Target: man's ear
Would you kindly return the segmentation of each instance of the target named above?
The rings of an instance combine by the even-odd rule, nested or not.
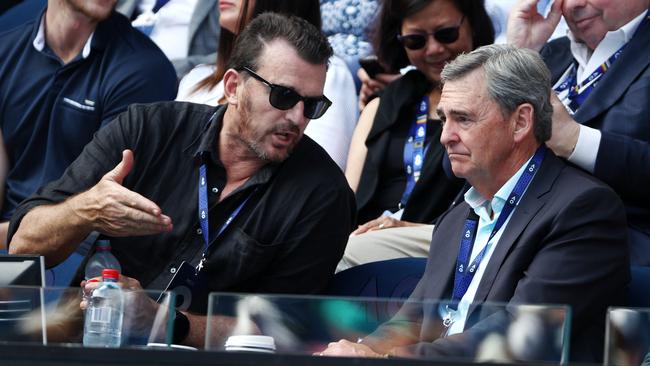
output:
[[[524,103],[519,105],[512,115],[514,127],[514,138],[516,142],[520,142],[526,138],[533,133],[534,127],[534,107],[529,103]]]
[[[237,90],[239,85],[242,84],[243,80],[240,74],[236,70],[232,69],[228,69],[223,77],[224,89],[224,96],[227,103],[233,105],[238,105],[238,99]]]

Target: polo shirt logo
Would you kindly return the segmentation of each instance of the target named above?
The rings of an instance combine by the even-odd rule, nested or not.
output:
[[[89,111],[94,111],[95,107],[94,106],[95,102],[87,99],[84,100],[84,104],[78,102],[69,98],[65,97],[64,96],[63,101],[63,102],[75,108],[84,110]]]

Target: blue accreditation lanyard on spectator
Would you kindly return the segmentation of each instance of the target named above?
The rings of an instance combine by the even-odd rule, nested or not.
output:
[[[569,106],[574,113],[583,103],[593,90],[600,79],[620,56],[627,45],[627,43],[622,46],[607,60],[602,64],[591,74],[579,84],[577,82],[577,66],[575,61],[571,66],[567,79],[555,88],[555,92],[558,94],[568,89]],[[650,18],[650,8],[646,13],[646,15],[639,26],[640,29]]]
[[[420,176],[424,157],[426,153],[425,142],[426,137],[429,103],[428,96],[424,95],[419,103],[417,112],[413,121],[409,135],[404,148],[403,158],[407,177],[406,186],[400,201],[399,208],[403,208],[406,204],[414,187]]]
[[[571,65],[571,69],[568,76],[565,81],[555,88],[555,92],[558,94],[568,89],[568,98],[570,101],[569,106],[574,113],[591,93],[597,84],[599,80],[606,72],[610,68],[612,63],[620,56],[627,44],[625,44],[620,48],[607,60],[601,65],[581,83],[577,83],[577,67],[575,62]]]
[[[205,243],[205,247],[203,253],[202,258],[196,268],[196,273],[200,272],[203,268],[209,248],[214,243],[210,241],[209,219],[208,206],[207,181],[206,170],[207,172],[206,164],[201,164],[199,171],[198,204],[198,215],[203,237]],[[216,234],[213,240],[217,240],[221,235],[236,217],[251,197],[256,191],[257,191],[257,187],[229,216],[219,229]]]
[[[475,240],[478,224],[479,216],[471,209],[465,222],[455,269],[454,284],[452,299],[452,304],[446,306],[446,313],[443,317],[443,325],[449,327],[454,321],[453,316],[458,307],[458,303],[466,293],[480,264],[486,254],[490,249],[492,245],[492,240],[514,210],[525,191],[543,162],[546,152],[545,145],[541,145],[537,150],[513,188],[489,236],[487,243],[477,255],[473,262],[469,263],[471,253]]]

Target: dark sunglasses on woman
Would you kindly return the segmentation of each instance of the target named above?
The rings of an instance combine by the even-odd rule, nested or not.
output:
[[[397,35],[397,38],[404,47],[413,50],[417,50],[425,47],[429,36],[433,36],[436,41],[443,44],[450,44],[458,40],[459,36],[459,30],[465,18],[463,15],[458,26],[441,28],[431,33],[418,33],[402,35]]]
[[[307,118],[314,119],[320,118],[327,110],[331,106],[332,102],[325,96],[315,97],[304,97],[302,96],[292,89],[287,87],[270,83],[256,73],[248,67],[243,67],[243,70],[247,72],[255,79],[266,85],[270,88],[269,100],[270,105],[280,110],[287,110],[296,105],[299,101],[303,101],[304,105],[303,115]]]

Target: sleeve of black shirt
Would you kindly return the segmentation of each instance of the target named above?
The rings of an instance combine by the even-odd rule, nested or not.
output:
[[[96,184],[106,173],[114,168],[121,160],[121,154],[124,149],[133,149],[140,133],[139,123],[142,119],[139,109],[131,108],[126,112],[122,113],[116,120],[98,131],[93,139],[84,149],[78,158],[66,169],[61,178],[40,188],[31,196],[20,204],[12,217],[8,232],[8,244],[16,232],[23,218],[29,211],[38,206],[43,205],[57,204],[76,194],[86,191]]]

